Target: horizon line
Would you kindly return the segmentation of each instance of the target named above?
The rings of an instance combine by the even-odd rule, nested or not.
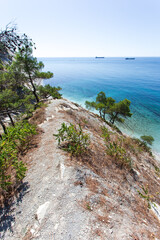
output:
[[[160,58],[160,56],[101,56],[99,57],[108,58]],[[76,56],[66,56],[68,57],[64,56],[66,57],[62,56],[51,56],[53,57],[49,56],[51,57],[45,56],[36,56],[34,57],[41,58],[94,58],[97,56],[86,56],[88,57],[84,56],[86,57],[82,56],[84,57]]]

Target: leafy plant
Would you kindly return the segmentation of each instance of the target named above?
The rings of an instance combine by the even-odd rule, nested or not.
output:
[[[139,152],[144,151],[148,152],[150,156],[154,156],[152,154],[151,148],[146,144],[147,143],[137,138],[133,138],[133,140],[137,145]]]
[[[155,170],[157,175],[160,176],[160,168],[156,166],[155,165]]]
[[[68,126],[64,123],[62,123],[61,127],[58,131],[58,134],[53,134],[56,138],[58,141],[59,146],[62,143],[60,142],[64,142],[62,149],[68,152],[69,152],[74,155],[80,155],[86,151],[89,144],[89,135],[84,133],[81,128],[80,123],[78,129],[75,125],[71,124]]]
[[[121,138],[119,140],[115,141],[111,140],[110,133],[106,127],[103,127],[101,128],[102,132],[102,137],[104,138],[106,145],[106,150],[107,154],[111,156],[115,159],[117,163],[121,165],[122,168],[122,166],[126,166],[131,170],[132,168],[132,163],[131,159],[127,153],[125,149],[122,145],[122,141],[123,142]]]
[[[130,168],[132,168],[131,160],[130,157],[128,157],[125,149],[119,145],[120,144],[114,141],[111,144],[111,142],[107,145],[105,146],[107,146],[107,150],[106,150],[109,155],[115,158],[115,160],[121,164],[121,166],[125,166],[126,165]]]
[[[32,125],[27,122],[18,122],[20,123],[16,123],[14,127],[8,127],[7,132],[7,134],[2,135],[2,139],[0,141],[0,186],[3,190],[8,191],[8,186],[12,185],[13,183],[12,179],[16,178],[16,182],[23,179],[24,175],[25,177],[26,168],[25,164],[20,160],[18,156],[21,151],[21,153],[28,147],[30,139],[29,137],[36,133],[36,131],[35,126]]]
[[[86,206],[87,210],[92,211],[92,209],[89,203],[87,203]]]
[[[152,198],[153,200],[153,196],[149,194],[149,190],[148,185],[146,187],[142,186],[142,192],[141,192],[138,190],[139,195],[144,199],[147,201],[148,207],[150,210],[151,208],[151,202],[153,205]]]
[[[111,132],[104,126],[101,127],[102,133],[102,137],[106,140],[104,141],[109,141],[110,140],[110,136]]]

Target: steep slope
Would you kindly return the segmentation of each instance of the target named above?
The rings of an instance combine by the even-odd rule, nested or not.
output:
[[[45,111],[45,121],[38,125],[41,131],[37,145],[37,147],[30,150],[25,157],[26,160],[29,164],[29,168],[23,184],[22,189],[17,199],[10,208],[4,210],[1,219],[1,238],[7,239],[21,239],[25,240],[30,239],[48,240],[53,239],[57,240],[82,239],[103,239],[116,240],[123,239],[127,240],[132,239],[160,239],[160,223],[158,217],[158,208],[154,207],[156,212],[148,208],[148,198],[160,205],[160,176],[158,170],[158,163],[146,152],[140,152],[140,149],[134,150],[129,138],[124,137],[113,130],[96,115],[65,99],[51,101]],[[80,123],[84,131],[90,135],[90,145],[88,151],[83,155],[79,157],[74,157],[69,154],[58,147],[57,142],[53,136],[61,126],[63,122],[77,125]],[[106,143],[102,134],[102,126],[106,127],[110,133],[112,139],[122,138],[129,152],[132,163],[131,168],[106,152]],[[148,193],[144,194],[143,187],[148,189]]]

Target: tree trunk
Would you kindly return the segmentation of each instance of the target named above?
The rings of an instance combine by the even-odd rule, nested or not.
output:
[[[2,121],[1,119],[0,122],[0,123],[2,127],[5,134],[7,134],[7,130],[6,127]]]
[[[113,115],[110,121],[113,125],[119,113],[115,113],[117,114]]]
[[[36,99],[37,103],[39,103],[39,98],[36,92],[36,89],[32,79],[29,73],[30,84],[31,83],[33,89],[33,93]]]
[[[9,118],[10,118],[10,119],[12,126],[15,126],[13,119],[10,113],[7,113]]]
[[[103,118],[105,121],[105,110],[103,113]]]

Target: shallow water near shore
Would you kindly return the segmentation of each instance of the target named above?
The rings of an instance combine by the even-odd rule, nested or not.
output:
[[[54,72],[54,77],[48,80],[44,80],[44,84],[49,84],[53,86],[61,86],[63,97],[78,103],[83,106],[85,106],[85,100],[94,101],[98,92],[103,91],[107,94],[105,95],[115,98],[117,102],[126,98],[131,101],[131,109],[133,116],[125,121],[125,124],[119,124],[118,127],[125,133],[133,137],[139,137],[143,135],[152,135],[155,140],[152,146],[153,150],[160,153],[160,58],[137,58],[134,60],[125,60],[125,58],[106,58],[102,59],[90,58],[40,58],[37,60],[42,60],[45,65],[45,70]]]

